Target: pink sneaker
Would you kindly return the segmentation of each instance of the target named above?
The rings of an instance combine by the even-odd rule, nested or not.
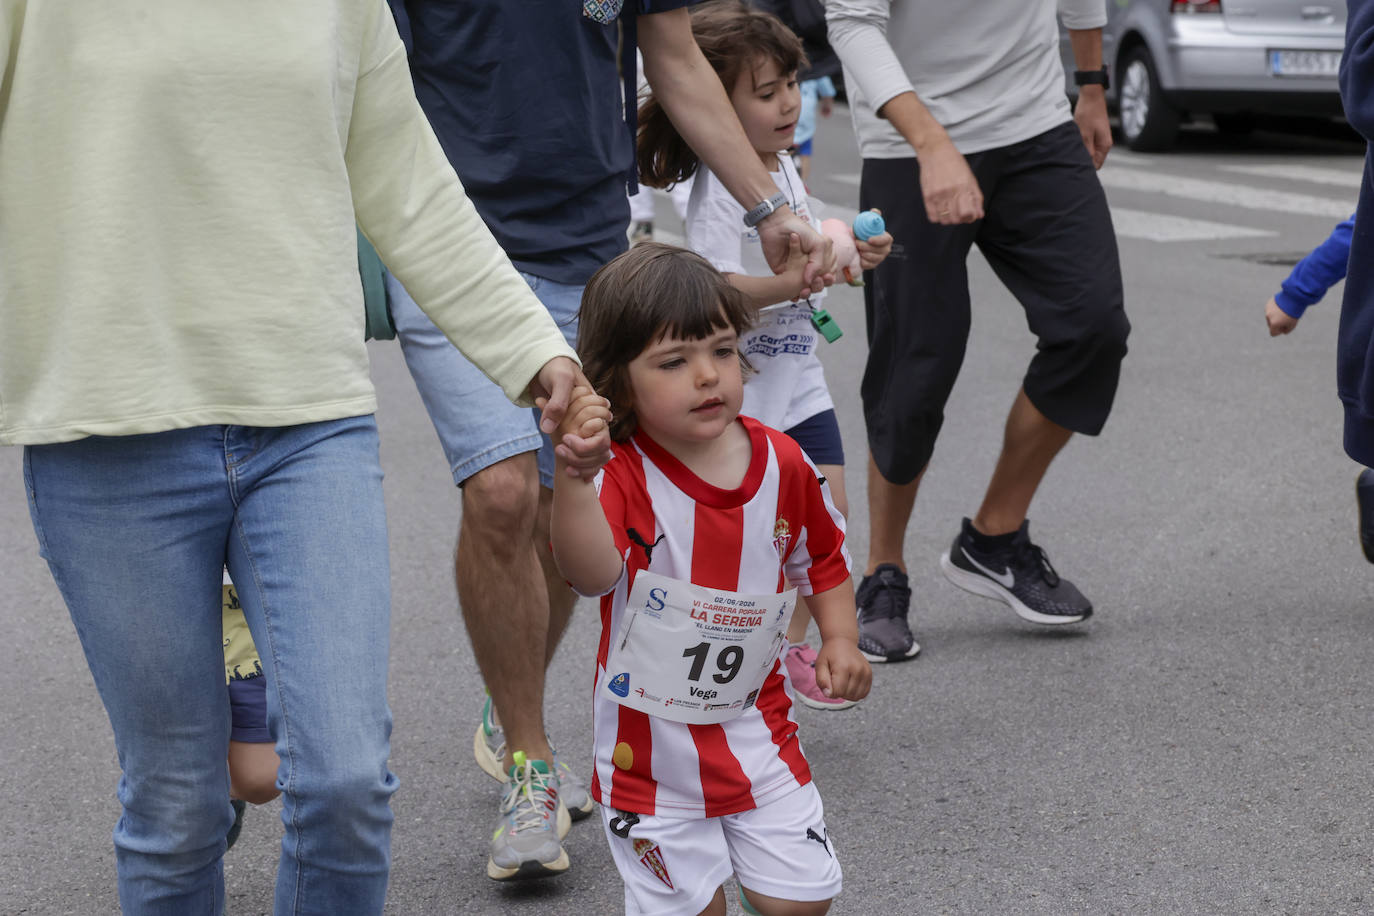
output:
[[[857,701],[840,698],[827,697],[817,685],[814,666],[817,656],[816,652],[809,644],[790,645],[784,656],[784,661],[791,683],[795,698],[811,708],[826,710],[841,710],[857,705]]]

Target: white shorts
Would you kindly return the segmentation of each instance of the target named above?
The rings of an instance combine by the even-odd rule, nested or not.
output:
[[[604,806],[600,808],[608,842],[625,887],[626,916],[695,916],[707,906],[718,888],[733,873],[743,887],[764,895],[798,901],[829,900],[841,891],[841,870],[825,824],[821,797],[812,782],[763,807],[720,817],[697,819],[626,814]]]

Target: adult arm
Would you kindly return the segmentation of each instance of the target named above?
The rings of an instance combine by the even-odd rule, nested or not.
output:
[[[1082,71],[1099,71],[1103,66],[1101,31],[1107,21],[1104,0],[1060,0],[1058,5],[1060,21],[1069,32],[1076,69]],[[1113,144],[1105,98],[1105,87],[1100,85],[1080,86],[1078,100],[1074,110],[1074,119],[1096,168],[1101,168]]]
[[[466,195],[415,98],[405,52],[386,3],[373,3],[363,41],[345,152],[357,223],[386,264],[445,335],[516,403],[530,404],[535,396],[547,397],[544,425],[556,424],[566,407],[573,383],[584,382],[575,354],[547,312],[508,260]]]
[[[891,0],[826,0],[830,43],[878,116],[887,119],[912,147],[920,165],[920,182],[928,220],[936,224],[951,225],[973,222],[983,216],[983,194],[970,168],[945,131],[922,103],[886,37]]]
[[[805,257],[800,254],[798,240],[794,237],[789,240],[788,265],[781,273],[766,277],[745,275],[742,260],[744,209],[721,185],[712,171],[705,170],[696,172],[693,194],[685,219],[686,246],[703,257],[727,277],[732,286],[746,294],[755,309],[797,298],[804,287]]]
[[[684,7],[659,13],[640,15],[636,24],[646,80],[682,137],[746,211],[777,193],[776,186],[749,143],[720,81],[693,39],[688,11]],[[834,273],[834,257],[830,241],[800,219],[789,207],[782,207],[758,224],[761,246],[771,268],[777,273],[786,269],[790,235],[796,234],[808,259],[804,278],[809,289],[819,289],[823,283],[819,276]]]

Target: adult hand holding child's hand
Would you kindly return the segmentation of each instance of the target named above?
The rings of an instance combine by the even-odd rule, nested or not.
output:
[[[606,417],[601,431],[580,435],[581,424],[565,429],[564,424],[568,416],[578,413],[572,409],[588,396],[596,397],[586,377],[575,362],[565,357],[557,357],[544,365],[531,385],[537,407],[541,408],[540,430],[555,439],[556,453],[565,462],[572,477],[591,477],[610,459],[609,408],[605,407]],[[605,399],[597,398],[602,405],[608,405]],[[586,392],[579,399],[578,392]]]
[[[612,416],[608,400],[596,394],[583,378],[584,384],[575,385],[570,394],[570,401],[556,429],[550,434],[555,444],[555,454],[568,469],[568,476],[589,479],[610,459],[609,427]],[[542,399],[537,399],[536,404],[543,408]]]

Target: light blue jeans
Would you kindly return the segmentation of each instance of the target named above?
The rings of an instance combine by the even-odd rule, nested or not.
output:
[[[117,793],[124,810],[114,830],[120,902],[126,915],[209,916],[222,912],[225,835],[232,821],[226,762],[230,721],[221,639],[221,576],[227,562],[265,668],[269,725],[281,763],[278,775],[285,828],[275,897],[276,914],[381,913],[389,873],[390,798],[397,781],[387,768],[391,717],[386,700],[390,599],[386,528],[375,422],[367,416],[284,428],[207,426],[139,436],[105,437],[25,448],[24,469],[34,530],[70,613],[112,725],[122,773]]]

